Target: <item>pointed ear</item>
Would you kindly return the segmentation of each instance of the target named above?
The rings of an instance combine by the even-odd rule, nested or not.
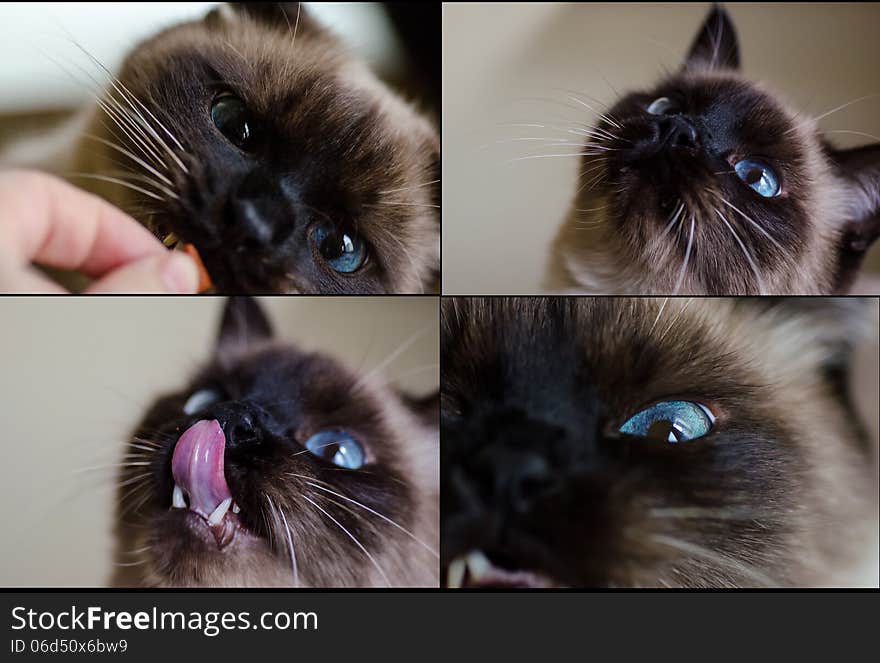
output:
[[[257,302],[254,298],[245,296],[233,296],[228,298],[223,313],[216,344],[218,353],[230,350],[240,349],[272,338],[273,334],[271,325]]]
[[[740,60],[738,39],[733,22],[728,13],[720,5],[715,5],[701,26],[690,48],[684,64],[684,69],[715,69],[722,68],[739,70],[740,66]]]
[[[306,10],[302,3],[290,2],[273,3],[269,2],[231,2],[222,5],[210,13],[206,18],[209,23],[216,24],[223,22],[233,22],[241,16],[247,16],[268,26],[289,31],[292,35],[295,28],[297,34],[309,30],[316,29],[318,25]]]
[[[439,428],[440,412],[440,395],[439,390],[426,395],[416,397],[401,393],[401,398],[404,403],[422,422],[426,426],[430,428]]]
[[[848,205],[847,221],[842,229],[841,242],[839,247],[838,292],[846,292],[854,279],[866,252],[880,235],[880,143],[842,150],[829,150],[829,155],[836,173],[846,186],[844,197]]]

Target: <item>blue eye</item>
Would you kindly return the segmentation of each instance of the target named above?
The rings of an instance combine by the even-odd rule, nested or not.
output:
[[[709,433],[714,424],[715,417],[703,404],[687,401],[663,401],[655,404],[639,412],[625,422],[619,429],[622,433],[643,437],[649,437],[675,443],[691,440],[702,437]]]
[[[214,389],[203,389],[195,392],[188,398],[183,407],[183,412],[188,415],[191,415],[214,403],[218,402],[221,398],[220,394]]]
[[[780,194],[781,188],[777,174],[770,166],[762,161],[755,159],[743,159],[735,164],[734,168],[739,178],[759,194],[764,197],[774,197]]]
[[[331,430],[317,433],[311,436],[305,443],[305,448],[314,455],[330,462],[339,467],[347,469],[358,469],[364,465],[366,456],[363,446],[351,436],[344,432]]]
[[[671,114],[670,111],[675,111],[675,104],[668,97],[659,97],[651,102],[651,104],[646,108],[646,112],[653,115],[658,115]]]
[[[313,232],[314,240],[322,257],[331,268],[340,273],[352,273],[362,266],[366,258],[366,244],[356,233],[345,233],[327,225],[317,225]]]

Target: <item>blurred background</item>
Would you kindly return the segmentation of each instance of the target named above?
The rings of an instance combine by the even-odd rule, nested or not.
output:
[[[570,151],[550,148],[524,138],[554,136],[552,131],[508,124],[553,124],[594,121],[591,112],[566,96],[573,92],[590,104],[613,102],[624,91],[653,84],[666,68],[677,69],[710,7],[709,3],[509,4],[456,3],[443,6],[443,258],[443,292],[449,294],[529,294],[539,292],[551,241],[577,188],[577,157],[511,159]],[[814,116],[863,96],[880,92],[880,3],[732,3],[726,6],[738,30],[744,73],[765,82],[801,110]],[[823,130],[880,135],[880,97],[863,100],[820,121]],[[843,148],[880,140],[854,133],[830,133],[827,137]],[[880,246],[875,246],[865,266],[880,272]]]
[[[119,462],[126,439],[155,397],[186,385],[195,368],[210,357],[224,299],[211,297],[185,298],[75,297],[0,297],[0,400],[3,416],[3,461],[0,465],[3,508],[0,512],[0,587],[61,586],[104,586],[112,570],[111,548],[116,468],[107,466]],[[302,349],[326,351],[350,366],[366,371],[401,350],[382,372],[388,379],[415,395],[428,394],[439,387],[438,299],[434,298],[281,298],[260,298],[280,338],[295,341]]]
[[[125,56],[140,41],[174,24],[203,17],[220,2],[134,2],[112,3],[90,2],[5,2],[0,5],[0,142],[33,129],[39,130],[53,125],[90,100],[87,88],[65,72],[64,68],[80,76],[82,67],[92,72],[93,66],[73,42],[80,44],[112,71],[116,70]],[[434,68],[439,81],[439,3],[386,3],[304,2],[304,9],[342,38],[353,52],[368,63],[381,77],[426,103],[431,104],[440,93],[433,88]]]

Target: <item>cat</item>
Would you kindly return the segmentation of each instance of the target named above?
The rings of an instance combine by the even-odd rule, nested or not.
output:
[[[649,90],[629,93],[599,115],[599,123],[582,133],[590,137],[583,148],[582,174],[572,205],[553,242],[544,285],[548,292],[635,294],[843,294],[851,288],[865,253],[880,232],[880,144],[838,151],[824,138],[815,121],[784,104],[774,92],[740,74],[740,51],[734,24],[726,11],[716,5],[702,24],[682,67]]]
[[[438,394],[418,398],[403,394],[374,374],[358,375],[327,355],[305,352],[273,339],[270,323],[254,299],[233,296],[225,306],[213,357],[185,388],[160,397],[151,406],[128,443],[118,483],[114,585],[128,587],[288,587],[439,586],[438,556],[439,503]]]
[[[434,122],[384,84],[298,3],[229,3],[211,11],[205,18],[170,27],[134,48],[93,107],[79,114],[59,134],[69,145],[67,157],[59,156],[54,142],[12,144],[0,158],[5,164],[50,168],[132,214],[169,246],[194,245],[218,293],[418,293],[432,290],[439,277],[440,216],[439,211],[440,143]]]
[[[687,587],[846,586],[878,582],[864,575],[864,568],[878,568],[877,441],[865,432],[849,397],[850,350],[876,326],[877,306],[861,298],[800,298],[684,299],[595,297],[459,298],[443,300],[441,313],[441,575],[451,587]]]

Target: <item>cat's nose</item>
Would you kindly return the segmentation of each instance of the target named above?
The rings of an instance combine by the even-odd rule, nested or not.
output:
[[[527,514],[536,502],[551,489],[554,482],[552,468],[545,457],[536,452],[520,452],[507,455],[504,459],[496,462],[494,477],[494,487],[496,500],[502,501],[508,509],[517,514]]]
[[[521,515],[529,512],[535,503],[552,491],[570,458],[566,450],[569,446],[566,432],[557,426],[511,413],[503,412],[491,416],[492,421],[487,423],[480,448],[462,463],[468,480],[479,487],[484,504],[500,511]]]
[[[694,123],[685,115],[662,116],[659,121],[659,130],[658,134],[661,144],[673,148],[695,149],[699,147],[700,141],[699,133]]]
[[[619,155],[625,165],[654,164],[655,159],[674,152],[698,152],[703,146],[700,129],[694,119],[682,114],[650,117],[642,127],[641,136],[634,137],[630,145],[621,148]]]
[[[212,417],[218,421],[226,437],[227,448],[233,448],[257,442],[262,438],[259,414],[255,409],[242,402],[232,402],[221,404],[211,409],[210,413]]]
[[[293,203],[272,178],[261,172],[253,172],[244,177],[230,192],[226,204],[225,212],[226,234],[228,238],[242,248],[249,251],[263,251],[287,239],[292,233],[295,227],[296,215]]]
[[[261,210],[257,201],[245,199],[232,201],[240,228],[240,235],[244,245],[253,248],[262,248],[269,245],[274,233],[273,228],[264,210]]]

